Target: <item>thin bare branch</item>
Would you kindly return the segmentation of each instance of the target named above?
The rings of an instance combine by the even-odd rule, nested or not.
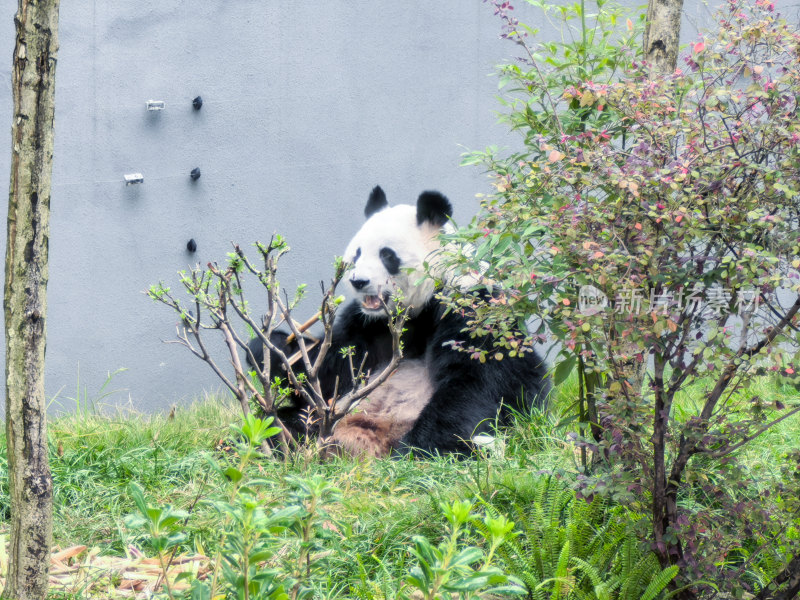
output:
[[[753,433],[743,438],[735,444],[723,450],[717,452],[707,451],[698,452],[698,454],[704,454],[714,459],[718,459],[728,455],[734,452],[749,442],[755,439],[777,424],[799,412],[800,412],[800,406],[797,406],[785,414],[778,418],[763,426]]]

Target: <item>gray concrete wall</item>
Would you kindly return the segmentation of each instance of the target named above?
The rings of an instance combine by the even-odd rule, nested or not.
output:
[[[480,170],[457,167],[462,147],[477,148],[501,141],[503,129],[495,126],[493,65],[515,50],[498,39],[498,25],[489,6],[479,1],[424,2],[356,1],[305,2],[140,0],[136,2],[62,0],[57,85],[56,142],[53,180],[46,388],[56,407],[74,408],[77,385],[96,398],[108,373],[123,368],[106,390],[119,390],[103,403],[131,403],[138,410],[152,410],[189,400],[220,386],[208,367],[179,347],[161,343],[174,335],[175,316],[141,293],[161,278],[177,290],[177,271],[197,262],[224,259],[232,240],[247,246],[278,231],[287,237],[294,249],[283,268],[286,285],[307,281],[311,294],[302,315],[313,313],[318,280],[329,278],[329,264],[362,221],[363,205],[372,186],[380,182],[393,202],[413,201],[422,189],[437,188],[453,199],[458,219],[466,222],[475,208],[474,194],[487,188]],[[0,11],[0,107],[0,122],[8,133],[11,121],[10,72],[16,1],[1,0]],[[0,147],[0,181],[8,181],[11,136]],[[149,114],[144,105],[148,98],[167,102],[164,112]],[[126,187],[122,175],[141,171],[144,184]],[[201,111],[193,111],[190,101],[199,94],[205,99]],[[192,184],[188,172],[199,166],[202,177]],[[199,245],[194,256],[185,250],[190,237]]]
[[[161,343],[174,335],[175,316],[142,295],[149,285],[161,279],[177,289],[176,271],[195,263],[224,259],[232,241],[247,245],[279,231],[295,249],[285,262],[282,279],[287,286],[308,281],[311,297],[299,316],[313,314],[318,280],[329,278],[329,265],[361,222],[363,205],[372,186],[380,182],[392,202],[410,202],[422,189],[440,189],[456,204],[456,221],[466,222],[476,208],[475,193],[489,191],[480,169],[458,167],[462,150],[512,142],[496,122],[494,65],[517,53],[512,45],[499,39],[499,23],[490,6],[479,0],[439,2],[343,0],[288,2],[256,0],[205,0],[193,3],[176,0],[62,0],[57,78],[56,148],[53,180],[46,388],[55,408],[74,409],[80,392],[96,398],[109,372],[124,368],[106,388],[105,404],[131,404],[136,410],[149,411],[190,400],[221,386],[208,368],[182,348]],[[10,61],[14,40],[15,0],[0,0],[0,122],[8,133],[11,121]],[[8,182],[10,145],[0,134],[0,182]],[[123,175],[141,171],[144,184],[125,187]],[[148,99],[165,101],[165,111],[151,114],[144,107]],[[190,100],[200,94],[206,103],[194,112]],[[194,256],[185,249],[190,237],[199,245]],[[193,184],[188,173],[199,166],[202,177]]]

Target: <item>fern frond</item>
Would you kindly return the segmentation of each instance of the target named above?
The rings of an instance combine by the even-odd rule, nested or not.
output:
[[[654,554],[649,553],[638,561],[636,565],[630,570],[623,580],[623,584],[619,598],[619,600],[641,600],[640,594],[647,583],[653,580],[657,576],[661,569],[660,565]]]
[[[675,565],[673,565],[664,569],[653,578],[641,596],[641,600],[654,600],[677,575],[679,568]]]

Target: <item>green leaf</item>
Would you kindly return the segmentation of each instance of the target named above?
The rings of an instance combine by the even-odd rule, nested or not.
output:
[[[464,566],[468,566],[480,560],[483,556],[483,552],[479,549],[475,547],[467,547],[460,552],[454,557],[452,559],[450,563],[453,567]]]
[[[143,491],[139,485],[132,481],[128,486],[128,490],[137,508],[142,515],[149,520],[148,507],[144,497]]]
[[[274,556],[274,552],[265,550],[260,551],[251,553],[248,557],[248,564],[253,565],[265,562],[269,560]]]
[[[224,474],[227,479],[234,483],[237,483],[242,480],[243,474],[240,470],[232,466],[230,466],[224,470]]]
[[[653,579],[645,590],[641,597],[641,600],[654,600],[678,574],[679,570],[678,566],[674,565],[666,568]]]
[[[577,364],[577,358],[574,354],[570,354],[567,358],[563,359],[557,364],[553,373],[553,385],[558,386],[564,382],[573,372]]]

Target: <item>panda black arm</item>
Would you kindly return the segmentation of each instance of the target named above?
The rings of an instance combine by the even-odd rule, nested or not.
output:
[[[351,301],[343,307],[336,317],[330,348],[320,369],[320,381],[323,393],[327,397],[331,397],[336,389],[340,395],[347,392],[352,388],[352,375],[350,367],[351,362],[342,351],[347,348],[352,349],[352,363],[356,369],[363,363],[365,372],[375,370],[378,366],[389,362],[391,358],[391,335],[385,321],[366,318],[361,311],[359,302]]]
[[[386,348],[391,349],[391,339],[387,325],[384,321],[364,319],[357,302],[350,302],[342,308],[336,319],[330,348],[323,361],[319,374],[323,395],[331,398],[338,384],[338,393],[346,393],[352,386],[352,379],[350,369],[350,360],[340,352],[344,348],[353,348],[353,364],[358,366],[365,357],[364,366],[366,371],[374,370],[378,365],[388,362],[391,356],[391,351],[387,357]],[[308,405],[299,394],[290,394],[290,404],[277,408],[276,414],[295,435],[307,433],[305,414]],[[289,358],[299,350],[299,346],[295,340],[290,344],[285,343],[289,334],[282,331],[274,331],[270,338],[273,344]],[[285,369],[281,359],[274,353],[270,353],[270,373],[273,379],[276,375],[285,379]],[[264,364],[264,348],[260,339],[256,338],[248,343],[256,362]],[[293,366],[293,370],[296,375],[307,372],[303,361],[297,361]],[[309,351],[309,357],[313,364],[318,355],[319,345]],[[248,355],[248,363],[252,366]],[[307,344],[311,341],[306,337]]]
[[[336,319],[330,348],[323,362],[320,372],[321,384],[326,395],[332,394],[337,375],[342,381],[341,386],[350,381],[348,361],[341,354],[341,349],[351,346],[354,350],[354,361],[356,365],[366,353],[374,358],[368,362],[373,363],[381,359],[381,353],[376,348],[381,346],[379,326],[374,332],[371,323],[364,321],[356,304],[352,302],[344,307]],[[283,331],[273,331],[269,340],[289,358],[300,350],[296,340],[288,345],[286,341],[290,334]],[[249,348],[257,364],[264,364],[264,346],[259,338],[249,341]],[[284,377],[285,368],[277,353],[270,353],[270,376]],[[297,375],[306,373],[304,362],[298,359],[293,366],[293,372]],[[315,346],[309,352],[309,358],[312,363],[318,358],[319,346]],[[309,337],[304,336],[307,346],[313,341]],[[248,354],[247,361],[252,368],[253,364]]]
[[[291,393],[289,397],[289,403],[276,407],[275,414],[295,437],[307,434],[307,430],[305,415],[306,404],[299,394]],[[299,345],[296,340],[288,344],[286,340],[291,335],[283,331],[273,331],[269,340],[288,358],[294,355],[299,349]],[[285,379],[286,372],[283,363],[276,353],[270,353],[270,375],[271,379],[278,377]],[[264,364],[264,346],[259,338],[254,338],[248,344],[250,351],[258,364]],[[293,365],[295,375],[305,374],[305,369],[302,359]],[[309,350],[309,357],[311,361],[315,360],[318,354],[318,346]],[[306,345],[313,341],[305,336]],[[248,353],[247,360],[248,364],[253,367]]]

